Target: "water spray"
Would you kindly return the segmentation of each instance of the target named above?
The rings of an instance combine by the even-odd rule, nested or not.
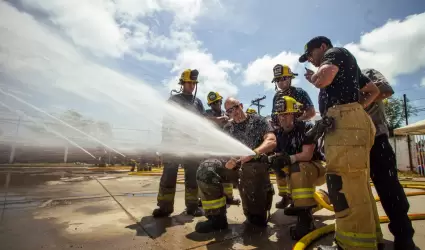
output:
[[[96,159],[97,158],[81,146],[79,145],[75,142],[65,136],[64,136],[58,132],[50,128],[41,122],[39,122],[33,118],[22,111],[13,109],[9,106],[0,101],[0,105],[1,105],[6,108],[12,112],[16,112],[19,115],[23,115],[35,123],[42,125],[46,130],[58,136],[67,141],[89,155],[94,159]]]
[[[58,121],[68,127],[88,137],[97,142],[103,146],[107,148],[124,157],[126,157],[125,155],[110,147],[102,142],[96,138],[76,128],[62,120],[37,107],[14,95],[6,92],[4,91],[0,88],[0,92],[15,99],[20,102],[25,104],[30,107],[54,119]]]

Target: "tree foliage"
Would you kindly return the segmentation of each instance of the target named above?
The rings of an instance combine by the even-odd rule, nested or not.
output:
[[[406,117],[404,109],[404,103],[403,98],[392,97],[385,100],[385,112],[387,120],[390,130],[398,128],[404,125],[405,125],[405,119]],[[416,108],[409,104],[409,100],[407,98],[407,118],[409,118],[413,116],[416,116],[418,112]]]

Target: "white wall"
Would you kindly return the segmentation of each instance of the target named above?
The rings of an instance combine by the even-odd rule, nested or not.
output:
[[[394,150],[396,154],[397,164],[397,168],[402,171],[405,171],[410,170],[410,164],[408,146],[407,140],[407,136],[397,136],[397,137],[393,137],[389,139],[390,143]],[[415,138],[411,137],[411,143],[412,159],[414,170],[418,166],[416,149],[414,139]],[[396,144],[396,148],[395,149],[394,144]],[[397,138],[395,142],[394,138]]]

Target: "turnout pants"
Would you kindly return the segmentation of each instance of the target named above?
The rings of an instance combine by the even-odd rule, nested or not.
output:
[[[395,239],[402,241],[408,240],[412,238],[414,234],[414,230],[411,222],[407,215],[409,210],[410,206],[404,191],[398,179],[395,154],[391,146],[387,135],[383,134],[376,137],[375,142],[370,153],[370,166],[371,178],[374,184],[376,190],[380,198],[382,206],[390,220],[388,225],[390,232],[394,235]]]
[[[199,188],[199,193],[202,201],[202,205],[206,216],[217,215],[222,215],[226,214],[226,197],[222,183],[231,182],[235,175],[233,170],[226,169],[223,162],[217,159],[209,159],[202,162],[199,167],[197,173],[197,181]],[[271,206],[271,200],[274,193],[270,180],[266,165],[259,163],[247,163],[242,166],[241,172],[239,189],[242,201],[243,210],[245,215],[266,215]]]
[[[315,187],[325,184],[325,163],[322,161],[313,161],[311,162],[302,162],[294,164],[290,166],[290,184],[293,202],[295,207],[311,207],[317,205],[316,201],[314,199]]]
[[[199,165],[199,160],[195,159],[191,159],[171,158],[165,157],[164,162],[164,167],[160,182],[159,191],[157,199],[157,204],[162,210],[167,211],[173,210],[174,206],[174,199],[176,190],[176,186],[178,171],[179,164],[182,164],[185,170],[184,174],[185,180],[185,204],[187,208],[198,208],[198,188],[196,180],[196,172]]]
[[[351,104],[339,105],[329,108],[326,115],[335,118],[335,127],[334,131],[327,133],[325,137],[325,152],[327,164],[326,180],[330,198],[335,210],[336,225],[335,232],[335,239],[338,245],[344,250],[377,249],[377,243],[382,239],[378,215],[375,202],[372,194],[369,182],[370,172],[370,160],[369,162],[370,151],[374,142],[375,128],[370,118],[361,105],[357,103],[349,103]]]

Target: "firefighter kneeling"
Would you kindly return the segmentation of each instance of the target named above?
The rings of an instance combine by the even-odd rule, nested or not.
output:
[[[255,226],[266,227],[274,193],[273,185],[271,184],[270,177],[268,170],[269,164],[258,161],[259,157],[249,156],[245,156],[238,159],[231,159],[227,161],[223,159],[208,159],[201,163],[197,172],[197,181],[204,211],[208,220],[197,224],[195,230],[200,233],[207,233],[222,230],[227,228],[228,224],[226,216],[226,196],[222,184],[228,180],[228,176],[233,174],[231,171],[238,171],[239,161],[241,164],[239,190],[242,201],[243,212],[247,219],[247,222]],[[243,105],[237,100],[233,98],[228,98],[225,103],[226,112],[232,120],[225,126],[224,131],[253,150],[257,156],[263,154],[272,152],[276,146],[276,138],[273,132],[273,129],[265,118],[255,114],[247,115],[243,110]]]
[[[297,116],[301,115],[300,108],[301,104],[297,102],[294,98],[288,96],[284,96],[276,104],[275,114],[277,115],[280,131],[276,134],[277,142],[276,154],[269,157],[273,169],[277,170],[277,175],[284,175],[282,168],[289,173],[290,191],[292,194],[293,205],[289,207],[285,208],[285,214],[298,216],[298,220],[295,226],[292,226],[290,230],[291,236],[294,240],[298,240],[315,229],[312,211],[318,205],[314,199],[315,187],[325,184],[325,165],[324,158],[318,147],[317,142],[312,140],[305,135],[314,126],[310,123],[302,121],[297,121]],[[322,194],[328,195],[323,190]],[[329,200],[326,196],[324,200]]]

